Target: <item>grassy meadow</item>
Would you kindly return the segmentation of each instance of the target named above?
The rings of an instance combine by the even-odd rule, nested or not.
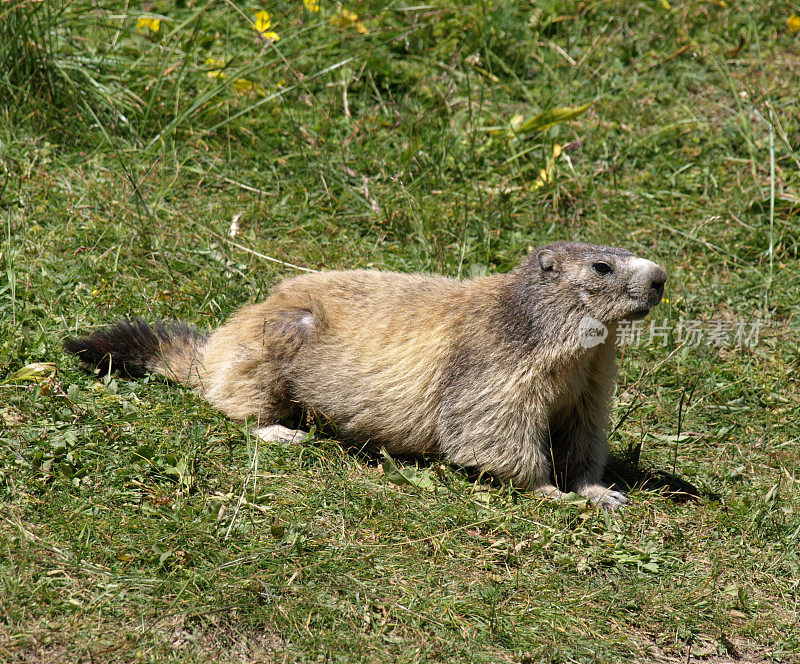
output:
[[[0,12],[0,662],[508,662],[516,664],[607,662],[800,662],[800,336],[800,3],[747,0],[344,2],[116,2],[8,0]],[[217,326],[240,306],[264,298],[277,281],[306,269],[365,268],[435,272],[465,278],[511,269],[530,249],[559,238],[623,246],[667,268],[667,298],[620,351],[621,367],[610,437],[613,452],[605,478],[627,489],[633,505],[613,515],[576,500],[546,502],[433,459],[387,459],[363,454],[323,435],[299,448],[265,444],[181,387],[155,379],[132,380],[86,373],[61,347],[63,338],[127,316],[186,319],[202,328]]]

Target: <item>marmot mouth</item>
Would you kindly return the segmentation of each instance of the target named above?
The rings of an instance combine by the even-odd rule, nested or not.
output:
[[[631,310],[631,312],[625,316],[625,319],[630,320],[640,320],[646,317],[649,312],[651,307],[647,305],[642,305]]]

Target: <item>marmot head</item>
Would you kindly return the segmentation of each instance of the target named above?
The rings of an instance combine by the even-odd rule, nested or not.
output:
[[[667,276],[663,269],[651,261],[636,256],[624,249],[580,243],[558,242],[539,249],[531,256],[527,266],[528,270],[537,272],[535,280],[543,285],[551,284],[569,308],[582,306],[585,313],[604,323],[640,319],[646,316],[650,309],[661,301]]]

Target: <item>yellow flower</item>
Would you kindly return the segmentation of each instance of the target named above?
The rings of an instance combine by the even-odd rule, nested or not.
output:
[[[337,16],[332,19],[332,22],[342,27],[353,27],[361,34],[368,34],[369,31],[361,20],[360,22],[358,15],[344,8],[341,8]]]
[[[796,15],[793,12],[787,20],[788,28],[791,34],[797,33],[800,29],[800,16]]]
[[[320,7],[319,0],[303,0],[303,3],[306,9],[311,12],[316,13],[320,11]]]
[[[255,15],[254,28],[263,39],[275,42],[279,41],[280,37],[277,33],[269,30],[272,25],[269,13],[263,10],[259,10]]]
[[[248,92],[254,89],[255,85],[250,79],[240,78],[233,82],[233,88],[238,92]]]
[[[137,20],[136,27],[137,30],[142,31],[148,30],[151,32],[155,33],[159,32],[160,26],[160,19],[148,18],[141,18]]]
[[[232,86],[237,93],[244,94],[249,93],[266,94],[266,92],[260,84],[244,78],[236,79],[232,84]]]
[[[207,76],[211,78],[218,78],[222,79],[226,78],[226,73],[220,70],[225,66],[224,61],[218,61],[213,58],[209,57],[205,62],[206,65],[212,69],[207,72]]]
[[[243,94],[252,92],[260,94],[266,94],[264,88],[258,83],[245,78],[238,78],[229,85],[238,93]],[[226,73],[223,69],[226,66],[224,61],[216,60],[210,57],[206,59],[205,63],[210,69],[207,73],[207,77],[223,80],[227,78]]]
[[[540,170],[539,176],[530,189],[534,191],[544,186],[548,183],[553,182],[555,169],[555,162],[562,153],[562,146],[558,144],[554,144],[552,147],[552,157],[546,161],[546,168]]]
[[[254,25],[255,29],[259,32],[264,32],[268,30],[271,26],[271,19],[269,13],[265,11],[261,10],[255,13],[255,20]]]

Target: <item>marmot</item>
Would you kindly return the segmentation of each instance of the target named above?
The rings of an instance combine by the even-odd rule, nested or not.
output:
[[[600,483],[607,456],[606,427],[616,372],[615,340],[618,321],[643,318],[662,298],[667,273],[659,266],[625,250],[581,243],[556,242],[535,251],[510,273],[462,281],[440,276],[363,270],[318,272],[281,281],[266,302],[245,307],[214,332],[204,335],[185,323],[148,324],[136,318],[64,343],[88,365],[134,376],[153,371],[195,388],[202,396],[236,421],[255,420],[258,435],[269,441],[299,440],[305,432],[284,425],[301,421],[303,412],[316,412],[335,424],[343,438],[373,449],[385,448],[390,454],[438,453],[451,462],[489,472],[495,478],[555,499],[573,490],[606,507],[616,508],[628,501],[624,494]]]

